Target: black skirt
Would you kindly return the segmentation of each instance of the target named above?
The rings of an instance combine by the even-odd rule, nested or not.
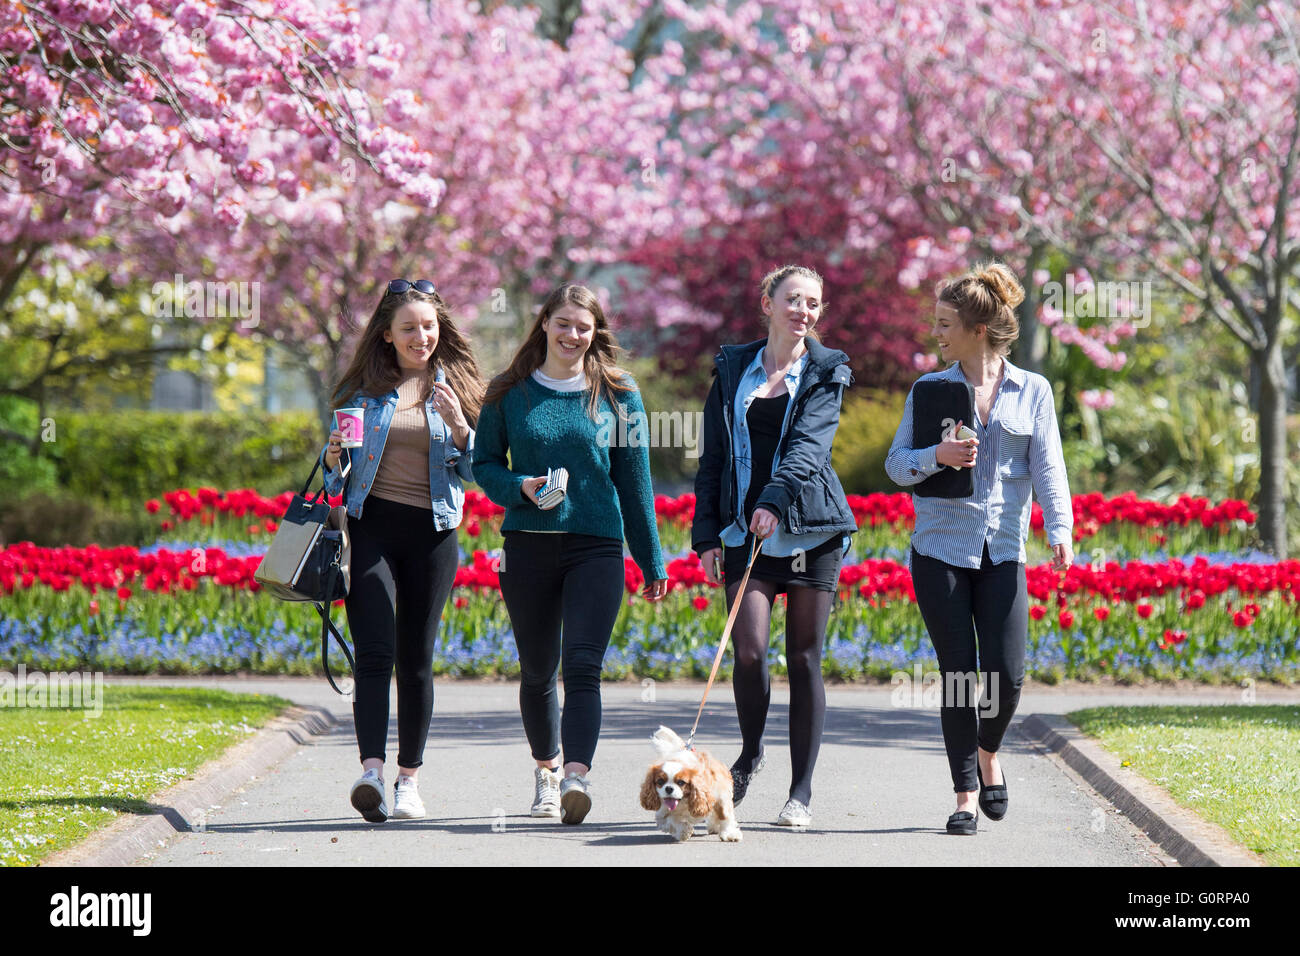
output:
[[[751,580],[758,579],[778,585],[776,593],[784,593],[792,585],[834,592],[838,586],[842,555],[842,534],[834,533],[826,541],[807,551],[801,556],[775,557],[760,553],[751,572]],[[724,582],[728,584],[742,580],[748,560],[753,536],[751,532],[742,546],[723,548]]]

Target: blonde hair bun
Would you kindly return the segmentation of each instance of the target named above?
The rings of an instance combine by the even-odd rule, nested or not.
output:
[[[1006,305],[1014,309],[1025,300],[1025,291],[1013,273],[1002,263],[991,263],[977,271],[977,278],[987,286],[994,296],[1001,300]]]

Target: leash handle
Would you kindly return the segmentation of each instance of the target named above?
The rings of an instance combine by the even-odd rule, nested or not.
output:
[[[686,742],[687,749],[692,749],[692,743],[709,693],[713,684],[733,628],[744,593],[753,567],[760,550],[757,535],[751,543],[751,550],[747,566],[727,620],[706,687],[696,718]]]

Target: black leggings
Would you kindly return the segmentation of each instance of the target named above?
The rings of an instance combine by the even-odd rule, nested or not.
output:
[[[941,722],[955,793],[977,791],[977,746],[989,752],[997,752],[1018,704],[1023,681],[1028,622],[1025,565],[1019,562],[992,563],[985,543],[980,570],[963,568],[911,551],[911,569],[916,600],[937,655],[943,682]],[[977,673],[984,674],[985,689],[978,702],[973,690]]]
[[[521,667],[520,711],[534,760],[550,761],[559,755],[563,744],[564,761],[591,767],[602,720],[600,684],[603,661],[623,601],[625,582],[622,542],[614,539],[567,533],[541,533],[511,531],[504,534],[503,558],[499,575],[501,591],[512,624]],[[562,720],[557,692],[557,676],[562,662],[565,696]]]
[[[362,518],[349,518],[348,528],[351,539],[351,585],[345,604],[356,664],[353,710],[360,757],[385,759],[389,714],[389,691],[395,664],[397,678],[398,766],[406,769],[421,767],[433,708],[432,660],[439,622],[454,581],[459,559],[456,530],[435,530],[430,510],[371,496],[365,501]]]
[[[762,740],[770,703],[770,682],[767,664],[772,604],[778,590],[787,591],[786,654],[790,691],[789,730],[792,770],[789,796],[809,806],[811,798],[811,780],[821,742],[826,706],[822,669],[823,644],[834,592],[750,578],[732,633],[735,658],[733,689],[742,737],[742,753],[733,766],[750,772],[762,749]],[[734,603],[740,584],[739,579],[727,587],[728,609]]]

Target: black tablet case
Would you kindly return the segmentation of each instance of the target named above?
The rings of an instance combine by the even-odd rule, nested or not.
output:
[[[944,419],[951,419],[952,425],[959,421],[974,429],[974,389],[969,383],[939,380],[918,381],[913,388],[913,448],[926,448],[943,442]],[[912,487],[913,494],[924,497],[961,498],[973,495],[973,482],[972,469],[943,466],[940,471]]]

